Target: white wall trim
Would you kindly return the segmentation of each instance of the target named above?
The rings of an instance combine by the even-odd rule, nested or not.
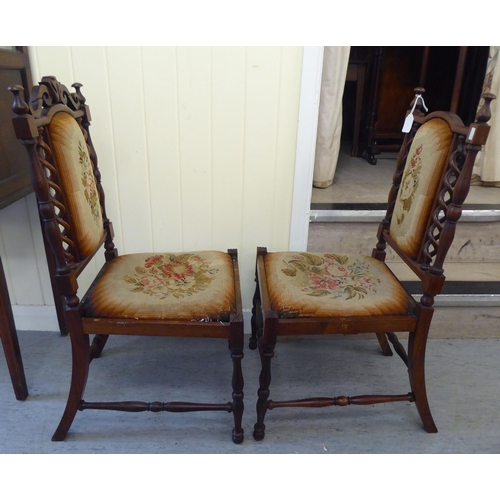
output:
[[[307,247],[309,224],[309,218],[312,189],[319,106],[324,47],[304,47],[298,124],[296,156],[289,246],[289,251],[305,251]]]

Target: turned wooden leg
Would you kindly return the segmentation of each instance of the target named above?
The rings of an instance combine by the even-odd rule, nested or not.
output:
[[[81,403],[87,380],[90,360],[90,347],[89,336],[82,333],[76,328],[70,330],[70,334],[72,349],[72,374],[70,390],[65,410],[58,427],[52,437],[52,441],[63,441],[67,434]]]
[[[425,356],[428,333],[432,311],[430,317],[421,317],[416,331],[410,333],[408,347],[408,367],[411,387],[414,394],[416,407],[425,429],[429,433],[436,433],[437,429],[430,410],[427,395],[425,377]]]
[[[0,337],[3,347],[9,372],[15,394],[16,400],[25,400],[28,395],[26,380],[18,339],[5,277],[2,263],[0,258]]]
[[[243,442],[244,438],[244,432],[242,426],[242,419],[244,408],[244,404],[243,400],[244,394],[243,392],[244,382],[241,363],[244,356],[243,351],[244,338],[243,331],[243,321],[231,323],[231,331],[229,343],[233,365],[232,388],[233,389],[232,396],[233,399],[232,408],[234,420],[234,427],[232,433],[232,439],[235,444],[239,444]]]
[[[376,333],[376,335],[384,356],[392,356],[393,354],[388,342],[387,337],[385,333]]]
[[[258,340],[262,333],[262,318],[260,297],[259,284],[257,278],[255,280],[257,284],[253,298],[253,303],[251,321],[251,337],[249,341],[249,348],[254,351],[258,345]]]
[[[263,335],[259,339],[259,347],[261,363],[261,371],[259,379],[258,399],[256,405],[257,417],[257,421],[254,427],[254,431],[253,435],[255,440],[259,441],[263,439],[265,435],[265,428],[264,421],[268,408],[268,401],[270,393],[269,389],[271,381],[271,361],[274,356],[274,350],[276,342],[278,322],[277,318],[272,317],[267,319],[264,325],[264,330]]]

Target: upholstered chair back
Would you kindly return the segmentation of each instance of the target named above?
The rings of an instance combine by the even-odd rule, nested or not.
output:
[[[54,162],[61,185],[65,194],[67,207],[72,226],[74,242],[78,246],[80,258],[84,258],[93,254],[101,243],[104,231],[103,220],[95,176],[93,170],[93,164],[90,157],[88,148],[79,124],[69,113],[59,112],[52,119],[48,128]]]
[[[452,143],[453,133],[448,123],[442,119],[437,118],[424,123],[419,129],[415,135],[405,164],[390,226],[390,235],[398,247],[411,258],[417,258],[429,220],[437,192],[441,183],[450,152]]]

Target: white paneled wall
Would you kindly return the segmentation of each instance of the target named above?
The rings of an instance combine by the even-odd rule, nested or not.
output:
[[[289,245],[303,49],[299,47],[32,47],[30,54],[35,82],[45,75],[54,75],[66,85],[79,81],[92,113],[91,132],[99,160],[108,214],[115,227],[115,242],[121,254],[140,251],[180,251],[237,248],[239,252],[244,310],[251,310],[256,246],[266,246],[271,250],[287,250]],[[0,212],[0,247],[18,328],[29,328],[21,316],[33,314],[26,306],[49,306],[53,304],[34,196],[30,195]],[[50,308],[48,323],[56,329],[55,312]]]

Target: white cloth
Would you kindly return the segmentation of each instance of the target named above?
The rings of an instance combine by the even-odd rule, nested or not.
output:
[[[326,188],[332,184],[337,164],[340,147],[340,142],[342,127],[342,101],[346,78],[350,50],[348,46],[324,47],[324,55],[320,99],[313,182],[314,187]]]
[[[483,183],[496,183],[500,182],[500,109],[497,105],[497,100],[500,99],[500,64],[499,62],[500,46],[492,46],[490,49],[485,79],[483,87],[483,93],[488,92],[496,95],[497,99],[492,101],[491,106],[492,117],[489,123],[491,129],[486,144],[481,152],[478,153],[473,172],[480,177]],[[483,100],[481,98],[480,107]]]

